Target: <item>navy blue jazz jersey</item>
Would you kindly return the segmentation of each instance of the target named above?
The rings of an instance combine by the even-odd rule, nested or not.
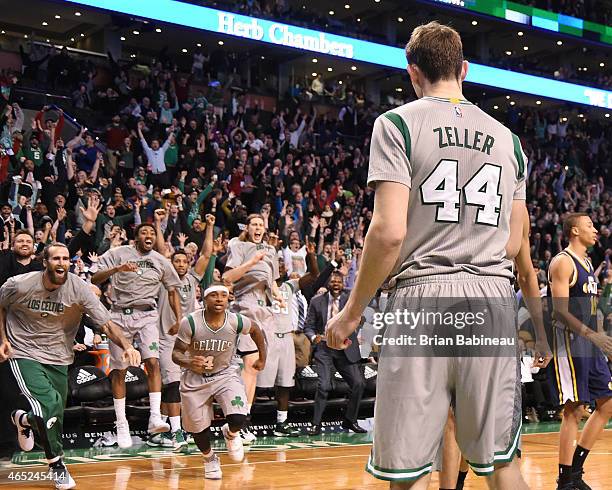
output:
[[[612,380],[605,356],[594,344],[582,336],[575,334],[561,322],[553,321],[552,335],[554,362],[550,364],[552,385],[561,406],[568,401],[591,402],[600,398],[612,396]],[[559,253],[572,259],[574,270],[570,279],[569,298],[569,312],[592,330],[597,330],[597,283],[593,267],[589,259],[581,259],[568,248]]]

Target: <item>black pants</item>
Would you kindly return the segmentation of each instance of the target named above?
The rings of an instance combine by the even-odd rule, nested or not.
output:
[[[169,187],[169,183],[168,172],[164,172],[157,174],[149,173],[147,180],[148,185],[153,185],[154,188],[158,187],[162,190]]]
[[[356,423],[360,403],[365,387],[365,381],[358,364],[351,363],[346,357],[345,352],[329,348],[325,343],[321,343],[316,346],[314,356],[315,366],[317,367],[318,379],[315,401],[313,421],[313,425],[320,424],[326,406],[328,395],[332,388],[333,367],[339,372],[350,388],[350,393],[345,413],[345,417],[348,421]]]

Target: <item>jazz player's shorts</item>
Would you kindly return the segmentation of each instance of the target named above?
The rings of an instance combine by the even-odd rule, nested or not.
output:
[[[160,328],[159,337],[159,361],[162,380],[162,384],[166,385],[171,383],[180,381],[181,369],[172,359],[172,354],[177,335],[170,335],[164,332]]]
[[[266,364],[264,368],[257,376],[257,387],[264,388],[271,388],[275,386],[286,387],[293,387],[295,383],[294,378],[296,366],[295,348],[292,331],[285,333],[269,333],[268,335]]]
[[[271,309],[265,305],[265,300],[260,299],[254,294],[247,293],[234,302],[232,306],[231,311],[245,316],[259,326],[264,334],[264,339],[268,334],[269,326],[271,327],[273,316]],[[258,352],[256,344],[249,335],[239,335],[237,346],[238,354],[242,356]]]
[[[589,403],[602,398],[612,397],[612,378],[605,354],[586,338],[572,333],[562,326],[553,329],[553,361],[549,365],[549,378],[551,382],[554,398],[563,406],[567,401]]]
[[[159,358],[159,341],[158,310],[142,311],[134,309],[111,310],[111,320],[119,326],[123,334],[131,344],[135,340],[143,361],[149,358]],[[122,361],[123,349],[115,344],[109,338],[110,361],[109,365],[111,370],[118,369],[120,370],[129,368],[129,363]]]
[[[213,399],[220,405],[224,415],[237,414],[247,415],[247,398],[243,382],[235,365],[231,365],[219,373],[208,376],[200,375],[186,369],[181,379],[180,388],[182,408],[181,412],[183,427],[187,432],[198,433],[209,427],[214,417],[213,408]]]
[[[408,347],[392,348],[382,345],[378,369],[373,449],[365,470],[382,480],[413,480],[438,469],[440,452],[449,406],[453,406],[456,419],[458,445],[475,473],[482,475],[492,474],[495,465],[512,461],[519,444],[521,421],[521,393],[517,343],[516,298],[508,279],[460,273],[455,275],[420,278],[401,282],[390,297],[385,312],[431,310],[446,311],[452,303],[473,313],[484,312],[485,324],[495,324],[495,335],[505,335],[511,345],[503,348],[503,356],[494,346],[489,357],[488,350],[481,350],[478,357],[471,355],[472,347],[452,348],[441,351],[423,349],[410,351]],[[387,323],[383,339],[399,338],[403,335],[416,335],[419,342],[419,331],[428,333],[430,339],[432,332],[420,325],[411,330],[404,319],[396,318]],[[470,329],[451,322],[452,324],[434,328],[434,332],[455,336]],[[441,352],[448,357],[438,357]]]

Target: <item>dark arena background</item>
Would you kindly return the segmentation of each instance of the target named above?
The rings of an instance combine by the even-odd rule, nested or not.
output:
[[[0,269],[1,345],[11,344],[13,356],[0,355],[0,489],[73,488],[69,479],[54,482],[47,465],[64,462],[78,488],[139,489],[239,488],[244,489],[386,489],[400,472],[407,489],[419,474],[379,469],[368,462],[372,448],[383,311],[396,299],[386,280],[364,311],[351,347],[334,355],[326,345],[327,320],[340,313],[359,278],[364,246],[374,217],[375,185],[368,186],[375,121],[386,118],[401,127],[395,108],[418,100],[407,70],[406,45],[415,27],[435,20],[458,31],[469,66],[462,96],[516,135],[513,153],[524,166],[531,269],[542,298],[548,295],[551,261],[569,245],[562,224],[571,213],[586,213],[597,235],[587,249],[593,326],[603,337],[612,333],[612,0],[219,0],[0,0]],[[232,274],[268,263],[279,272],[255,307],[286,319],[257,324],[268,341],[268,363],[277,362],[291,380],[265,382],[236,355],[229,366],[256,388],[253,403],[232,392],[231,408],[249,414],[238,438],[244,442],[244,458],[229,457],[223,400],[214,398],[210,439],[224,477],[211,478],[200,448],[167,406],[180,407],[179,370],[172,357],[175,337],[168,334],[163,307],[171,314],[170,274],[182,278],[176,257],[186,258],[187,277],[175,297],[191,303],[181,314],[202,317],[201,327],[184,318],[178,337],[209,328],[202,311],[206,289],[221,282],[238,294],[230,310],[260,322],[241,296],[245,278]],[[49,458],[39,429],[24,422],[39,405],[34,383],[44,399],[62,391],[51,378],[20,375],[16,357],[39,359],[39,326],[18,335],[12,326],[20,300],[7,291],[46,266],[62,277],[66,266],[79,282],[71,297],[95,293],[120,330],[148,315],[147,336],[132,329],[128,341],[161,360],[129,367],[125,375],[125,396],[119,406],[111,373],[111,341],[93,313],[51,334],[43,358],[67,371],[61,382],[67,396],[54,401],[64,418],[39,416],[44,431],[58,431],[61,459]],[[519,280],[514,280],[521,370],[521,450],[515,459],[529,488],[575,490],[586,486],[557,486],[563,399],[551,386],[566,383],[579,394],[575,364],[556,356],[547,368],[533,368],[537,333]],[[584,479],[593,490],[612,490],[612,423],[608,420],[583,463]],[[486,489],[488,481],[457,455],[446,477],[432,468],[428,489]],[[163,264],[138,261],[133,270],[108,258],[115,250],[138,250],[137,226],[149,223]],[[71,312],[74,300],[47,303],[29,303],[41,322]],[[233,245],[251,243],[251,213],[263,223],[255,259],[239,255]],[[58,266],[42,260],[45,246],[57,242],[67,245],[70,261]],[[581,429],[605,400],[610,414],[610,397],[585,399],[578,416]],[[446,126],[439,146],[469,147],[467,137]],[[375,419],[399,432],[412,421],[408,416]],[[161,291],[152,295],[138,281],[164,269],[156,279]],[[75,355],[69,366],[51,346],[60,343]],[[452,98],[458,120],[467,118],[468,108]],[[125,293],[116,279],[121,274],[135,277]],[[398,144],[414,149],[418,135],[414,131]],[[550,325],[552,303],[543,301],[545,324]],[[34,448],[24,452],[19,443],[34,436]],[[408,231],[434,224],[409,221]],[[609,368],[611,357],[601,357],[600,372]],[[169,366],[179,377],[167,384]],[[120,448],[116,431],[125,430]],[[440,211],[449,203],[433,200]],[[432,192],[449,191],[444,183]]]

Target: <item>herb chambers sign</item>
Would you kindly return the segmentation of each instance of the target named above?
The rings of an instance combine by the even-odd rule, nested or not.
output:
[[[218,32],[230,35],[237,36],[259,41],[268,41],[280,45],[348,58],[353,58],[353,45],[329,40],[324,32],[317,32],[310,35],[302,32],[306,30],[283,24],[271,23],[266,30],[256,18],[252,18],[247,22],[237,20],[235,15],[223,12],[218,12]]]

